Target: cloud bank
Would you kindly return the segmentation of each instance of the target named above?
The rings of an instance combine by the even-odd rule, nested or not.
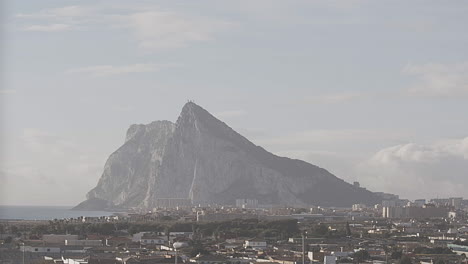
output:
[[[357,166],[356,171],[360,180],[373,189],[396,193],[404,197],[413,199],[455,196],[466,196],[466,191],[468,187],[468,137],[456,140],[445,140],[425,145],[411,143],[384,148],[376,153],[370,158]]]

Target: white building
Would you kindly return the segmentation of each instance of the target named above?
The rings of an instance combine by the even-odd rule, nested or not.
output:
[[[84,259],[78,259],[66,258],[66,259],[62,257],[62,260],[64,264],[88,264],[88,260]]]
[[[366,208],[368,207],[364,204],[353,204],[352,207],[352,211],[361,211]]]
[[[65,243],[65,245],[72,246],[92,246],[90,247],[97,246],[102,246],[102,241],[100,240],[66,240]]]
[[[166,244],[166,240],[162,237],[151,235],[145,235],[140,239],[140,243],[147,245],[162,245]]]
[[[32,244],[30,245],[21,245],[20,248],[21,251],[35,253],[60,253],[61,251],[60,247],[58,246],[47,245],[45,244],[41,245],[37,244],[37,245]]]
[[[267,247],[267,243],[266,241],[258,240],[246,240],[244,244],[244,247],[247,248],[249,247],[256,250],[261,249],[266,249]]]
[[[258,208],[258,200],[254,199],[236,199],[236,207],[241,208]]]

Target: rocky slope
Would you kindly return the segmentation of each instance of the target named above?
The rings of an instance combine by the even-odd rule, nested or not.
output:
[[[107,201],[109,206],[151,208],[156,206],[159,198],[175,198],[190,199],[194,204],[203,203],[232,204],[239,198],[258,199],[260,204],[342,206],[349,206],[355,203],[375,204],[381,200],[378,195],[347,183],[321,168],[303,161],[277,156],[252,143],[196,104],[189,102],[183,108],[180,116],[175,124],[168,121],[157,121],[147,125],[132,125],[128,130],[125,143],[107,159],[103,174],[96,187],[87,194],[88,201],[99,200],[102,205]],[[92,207],[93,202],[83,202],[81,208]]]

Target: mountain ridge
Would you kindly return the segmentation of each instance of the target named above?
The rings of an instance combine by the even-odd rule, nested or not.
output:
[[[160,199],[174,198],[190,200],[193,204],[208,203],[233,204],[237,198],[259,199],[259,203],[306,206],[311,205],[334,206],[349,206],[354,203],[363,203],[371,205],[382,201],[378,195],[362,188],[351,185],[322,168],[304,161],[275,155],[256,145],[201,107],[192,102],[188,102],[184,106],[176,122],[164,121],[155,121],[145,125],[131,125],[127,131],[125,143],[110,156],[106,163],[103,174],[98,183],[87,195],[88,200],[103,200],[114,206],[123,207],[151,208],[157,206]]]

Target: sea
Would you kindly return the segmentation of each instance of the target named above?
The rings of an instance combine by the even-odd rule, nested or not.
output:
[[[106,216],[110,216],[114,214],[113,212],[101,211],[81,211],[71,210],[72,206],[10,206],[0,205],[0,220],[49,220],[67,218],[76,218],[81,216],[92,217]]]

